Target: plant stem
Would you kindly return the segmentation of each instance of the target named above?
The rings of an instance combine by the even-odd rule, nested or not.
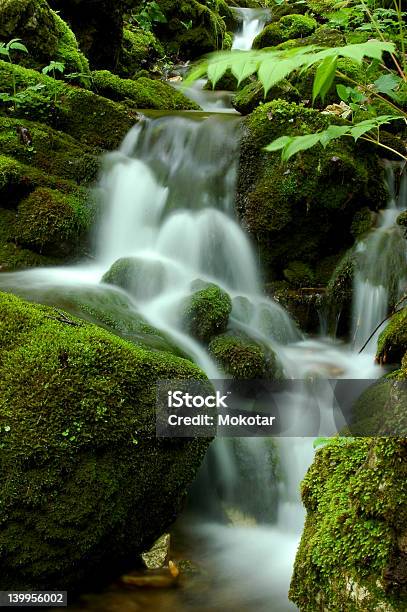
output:
[[[395,109],[398,113],[406,118],[407,117],[407,113],[402,110],[379,93],[369,89],[368,87],[359,83],[350,77],[343,73],[337,70],[336,75],[346,80],[356,86],[362,88],[366,92],[378,98],[387,104]]]

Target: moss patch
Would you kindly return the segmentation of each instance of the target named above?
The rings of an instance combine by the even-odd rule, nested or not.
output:
[[[402,357],[407,351],[407,308],[403,308],[402,310],[393,316],[385,329],[379,336],[377,352],[377,358],[380,363],[401,363]]]
[[[116,101],[121,101],[127,99],[131,100],[138,108],[151,108],[159,110],[200,110],[200,107],[195,103],[187,98],[168,84],[161,81],[142,77],[135,80],[127,79],[123,79],[107,71],[96,71],[92,73],[94,87],[97,92]]]
[[[195,292],[186,302],[183,309],[183,317],[184,325],[188,332],[200,341],[207,342],[215,335],[222,333],[226,330],[230,313],[232,309],[232,303],[229,295],[214,284],[210,284]]]
[[[274,352],[269,348],[256,342],[243,334],[228,333],[216,337],[209,343],[209,351],[212,355],[225,374],[232,376],[235,379],[267,379],[271,380],[275,378],[278,373],[277,361]]]

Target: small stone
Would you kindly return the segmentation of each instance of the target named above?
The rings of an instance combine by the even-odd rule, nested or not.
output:
[[[159,569],[165,566],[168,559],[169,552],[170,548],[170,534],[167,533],[163,535],[155,542],[150,550],[146,552],[141,555],[143,562],[147,569]]]

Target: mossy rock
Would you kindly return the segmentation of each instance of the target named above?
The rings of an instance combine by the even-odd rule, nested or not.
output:
[[[21,246],[30,248],[40,254],[62,257],[77,252],[80,248],[90,227],[90,223],[92,216],[90,208],[87,204],[86,193],[79,190],[72,194],[64,194],[48,188],[37,188],[25,199],[19,204],[14,229],[14,239]]]
[[[45,0],[3,0],[0,4],[0,38],[7,40],[14,38],[20,38],[28,49],[28,54],[19,53],[19,61],[25,65],[36,68],[41,68],[49,64],[52,59],[64,63],[66,73],[78,73],[85,75],[89,73],[89,67],[88,62],[84,55],[80,52],[76,38],[72,31],[59,15],[52,11]]]
[[[369,208],[366,207],[358,211],[357,211],[353,219],[351,227],[351,232],[353,236],[357,239],[365,235],[374,227],[376,216]]]
[[[53,128],[66,133],[82,143],[94,148],[111,150],[116,148],[130,129],[139,120],[139,116],[134,105],[120,104],[86,90],[72,86],[42,74],[36,71],[0,61],[0,90],[11,94],[13,77],[15,78],[17,90],[21,96],[16,109],[11,109],[9,104],[0,103],[0,114],[7,115],[17,118],[45,123]],[[33,87],[41,89],[30,89]]]
[[[262,85],[259,81],[255,81],[247,85],[233,97],[232,102],[233,107],[242,115],[246,115],[250,113],[258,106],[262,103],[269,102],[278,99],[283,99],[289,102],[300,102],[301,97],[297,89],[293,86],[287,80],[283,80],[269,90],[266,96],[264,94],[264,89]]]
[[[313,271],[310,266],[303,262],[299,261],[291,261],[288,265],[284,272],[284,276],[291,286],[298,288],[307,287],[312,287],[314,282],[315,276]]]
[[[125,28],[123,34],[123,40],[118,69],[120,76],[126,78],[132,78],[141,68],[145,68],[151,64],[155,60],[164,55],[164,51],[161,45],[152,32],[145,31],[140,28],[133,29]]]
[[[356,264],[357,259],[354,249],[351,248],[341,257],[328,283],[326,293],[324,297],[324,303],[327,313],[329,333],[338,333],[338,335],[346,335],[349,331],[350,326],[353,296],[353,288]]]
[[[183,324],[186,330],[197,339],[203,342],[208,342],[213,336],[223,333],[226,329],[232,308],[232,303],[229,295],[215,284],[207,284],[204,288],[197,290],[191,297],[187,299],[182,309],[183,311],[182,316]]]
[[[11,157],[27,165],[37,168],[45,173],[71,180],[76,183],[86,185],[93,182],[97,177],[99,169],[99,157],[93,148],[79,143],[75,139],[44,124],[27,120],[0,116],[0,148],[3,154]],[[24,141],[22,130],[28,139],[28,143]]]
[[[282,17],[277,23],[273,23],[265,27],[255,39],[253,43],[253,48],[258,49],[276,46],[288,40],[305,38],[311,35],[316,29],[318,25],[315,19],[307,15],[294,14],[290,14]]]
[[[310,10],[316,15],[327,19],[329,14],[334,12],[337,8],[337,4],[336,0],[307,0],[307,5]]]
[[[399,214],[396,221],[399,226],[404,230],[404,234],[407,239],[407,211],[405,211]]]
[[[2,294],[0,300],[1,353],[0,466],[0,521],[2,525],[0,540],[1,588],[17,590],[44,589],[84,589],[117,575],[166,531],[178,512],[208,445],[207,439],[167,441],[157,439],[155,433],[156,384],[159,379],[205,380],[204,374],[190,362],[164,353],[148,351],[53,308],[29,304],[14,296]]]
[[[319,450],[301,486],[302,498],[307,511],[305,526],[295,563],[289,596],[303,612],[327,609],[332,610],[390,610],[400,612],[406,608],[406,574],[407,470],[407,447],[405,439],[389,438],[366,438],[348,439],[338,438]]]
[[[14,230],[16,222],[16,212],[12,210],[7,210],[0,207],[0,272],[8,272],[21,269],[51,265],[61,262],[53,258],[38,254],[32,251],[21,247],[16,244],[14,238],[15,234]]]
[[[136,257],[118,259],[103,276],[102,282],[122,288],[139,299],[149,299],[156,296],[162,291],[166,277],[165,268],[161,261],[153,260],[149,260]]]
[[[189,99],[170,85],[164,82],[143,77],[135,80],[127,79],[122,79],[108,71],[94,71],[92,75],[94,89],[100,94],[117,101],[122,101],[128,99],[139,109],[150,108],[160,110],[200,110],[199,105]]]
[[[283,164],[279,152],[265,152],[264,147],[275,139],[284,135],[302,135],[325,129],[332,122],[343,121],[303,106],[281,100],[275,100],[257,107],[244,121],[238,183],[237,206],[240,216],[258,246],[268,279],[281,280],[288,264],[295,259],[313,267],[322,259],[337,254],[354,243],[350,230],[356,211],[366,207],[374,210],[384,205],[387,199],[383,174],[376,151],[371,147],[343,140],[332,141],[325,149],[318,145],[293,157]]]
[[[155,23],[153,27],[157,37],[167,48],[169,52],[190,59],[200,57],[206,53],[222,49],[227,28],[224,20],[218,12],[218,2],[205,4],[196,0],[183,0],[179,3],[175,3],[171,0],[156,0],[167,19],[167,23]],[[190,23],[190,28],[184,25]]]
[[[378,340],[377,355],[377,360],[381,363],[392,364],[401,362],[404,355],[407,351],[407,309],[405,306],[401,311],[393,315],[384,331],[380,335]]]
[[[298,39],[300,38],[289,39],[277,46],[278,49],[289,49],[297,47],[312,45],[327,47],[336,47],[343,46],[345,42],[345,37],[343,33],[335,28],[331,28],[326,25],[318,27],[311,35]]]
[[[268,347],[257,342],[243,334],[230,332],[216,337],[209,343],[209,352],[226,375],[238,380],[252,379],[265,379],[272,380],[279,376],[279,370],[275,353]]]

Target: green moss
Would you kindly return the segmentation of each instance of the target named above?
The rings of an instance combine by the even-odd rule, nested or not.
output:
[[[171,442],[157,439],[155,433],[156,384],[159,379],[205,379],[203,373],[190,362],[167,354],[145,350],[52,308],[31,305],[13,296],[2,294],[0,301],[0,388],[2,400],[0,411],[0,481],[0,522],[2,526],[0,538],[1,588],[62,588],[75,589],[105,580],[107,575],[115,575],[166,530],[179,509],[208,444],[205,439]]]
[[[3,154],[14,158],[19,161],[39,169],[45,173],[62,177],[80,184],[87,184],[92,182],[96,179],[99,168],[99,157],[92,148],[77,142],[71,137],[40,123],[0,116],[0,148]],[[20,133],[22,128],[28,130],[31,143],[24,143]]]
[[[89,63],[86,57],[79,49],[75,35],[65,22],[61,18],[58,14],[52,11],[58,40],[56,55],[56,59],[65,65],[65,74],[80,73],[79,79],[82,84],[89,85],[89,81],[88,74],[90,76]]]
[[[335,47],[344,45],[345,39],[343,33],[338,30],[325,26],[321,26],[314,31],[311,35],[298,39],[299,38],[290,39],[278,45],[278,49],[288,49],[301,46],[316,45],[326,47]]]
[[[161,261],[145,259],[134,257],[118,259],[105,274],[102,279],[102,282],[120,287],[140,299],[147,299],[156,296],[162,291],[166,276],[164,266]]]
[[[300,261],[292,261],[284,271],[284,275],[288,282],[293,286],[298,288],[305,287],[309,287],[313,286],[314,278],[314,273],[308,265]]]
[[[188,58],[197,58],[208,52],[222,49],[225,35],[227,28],[224,20],[217,11],[219,3],[212,3],[207,5],[196,0],[185,0],[175,3],[171,0],[157,0],[167,19],[167,23],[154,23],[154,30],[160,41],[166,45],[169,52]],[[184,25],[191,22],[191,28]]]
[[[216,337],[209,343],[209,351],[217,363],[222,369],[226,375],[232,376],[235,379],[274,379],[278,373],[278,369],[276,357],[273,351],[269,348],[261,344],[242,334],[227,333]]]
[[[210,284],[195,292],[186,302],[183,309],[183,323],[188,332],[200,341],[207,342],[215,335],[222,333],[226,330],[230,313],[232,309],[232,303],[229,295],[214,284]]]
[[[158,80],[154,80],[142,77],[135,80],[123,79],[107,71],[96,71],[92,73],[94,86],[97,92],[103,95],[118,101],[129,99],[139,108],[151,108],[159,110],[198,110],[201,108],[197,104],[187,98],[168,84]]]
[[[48,3],[44,0],[2,0],[0,7],[0,37],[7,41],[12,38],[21,38],[28,49],[29,54],[20,54],[19,61],[27,66],[35,68],[42,68],[52,60],[56,60],[65,63],[65,74],[77,72],[83,75],[89,74],[89,66],[86,57],[80,52],[76,38],[72,31],[59,15],[50,9]]]
[[[86,203],[86,194],[79,191],[75,194],[64,194],[48,188],[37,188],[25,199],[19,204],[16,221],[14,238],[19,245],[31,248],[40,254],[46,254],[56,256],[62,256],[70,254],[78,250],[90,226],[91,212]]]
[[[311,35],[317,27],[317,22],[311,17],[307,15],[293,14],[282,16],[278,23],[273,23],[265,27],[261,33],[256,37],[253,43],[253,48],[258,49],[275,46],[289,40],[304,38]]]
[[[255,81],[245,86],[241,91],[237,92],[232,101],[234,108],[239,112],[244,115],[251,113],[259,104],[272,101],[276,99],[283,99],[289,102],[300,102],[300,95],[297,89],[290,84],[287,80],[283,80],[277,85],[271,88],[265,98],[263,86],[259,81]]]
[[[338,438],[317,452],[315,459],[302,484],[302,497],[307,510],[307,518],[294,569],[289,597],[305,612],[325,609],[354,611],[359,610],[390,609],[398,612],[405,609],[405,563],[403,559],[405,547],[405,528],[407,516],[406,442],[402,439],[357,439],[352,441]]]
[[[400,363],[404,354],[407,352],[407,308],[403,308],[401,311],[393,316],[385,329],[379,336],[377,352],[377,359],[382,363]]]
[[[319,16],[325,17],[331,13],[335,10],[337,4],[336,0],[307,0],[307,5],[312,12]]]
[[[44,122],[55,129],[65,132],[82,143],[100,149],[115,149],[129,130],[139,118],[138,114],[134,105],[116,103],[103,97],[80,88],[71,86],[35,71],[0,61],[0,91],[12,94],[12,78],[15,77],[17,89],[20,93],[19,103],[15,111],[7,105],[0,103],[0,113],[11,115],[15,118]],[[42,86],[35,90],[28,88]],[[110,129],[105,129],[108,124]]]
[[[299,154],[283,164],[279,153],[265,153],[263,147],[282,135],[302,135],[325,129],[334,118],[296,104],[278,99],[258,107],[244,122],[245,129],[241,149],[237,205],[246,225],[258,245],[269,278],[281,279],[288,264],[295,259],[313,267],[323,258],[336,254],[352,244],[350,229],[356,211],[367,206],[374,209],[387,200],[381,168],[374,150],[345,140],[333,142],[324,149],[318,146]]]
[[[352,222],[351,229],[351,233],[355,238],[359,238],[371,230],[374,226],[375,216],[369,208],[365,207],[356,213]]]
[[[338,330],[347,333],[350,320],[353,295],[353,283],[355,271],[356,256],[353,247],[343,255],[335,268],[327,286],[327,289],[324,301],[328,312],[328,322],[329,330],[333,332],[337,331],[338,319],[341,326]]]
[[[118,72],[123,77],[132,78],[140,69],[149,65],[156,59],[164,55],[164,51],[161,45],[152,32],[145,31],[139,28],[135,29],[131,29],[125,28],[123,34],[123,39],[122,48],[120,56]]]

